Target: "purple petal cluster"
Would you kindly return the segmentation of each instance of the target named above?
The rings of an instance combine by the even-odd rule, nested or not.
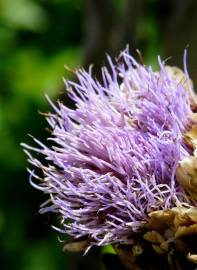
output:
[[[76,108],[72,109],[59,102],[55,105],[50,102],[54,110],[54,114],[48,114],[47,119],[52,131],[50,138],[50,148],[35,139],[38,146],[36,148],[25,145],[30,163],[34,165],[34,170],[30,171],[31,178],[35,178],[39,184],[31,183],[51,196],[41,209],[41,213],[49,211],[60,213],[61,219],[61,231],[75,237],[88,236],[93,244],[102,245],[114,242],[127,242],[132,233],[137,231],[148,219],[148,213],[155,210],[170,208],[176,206],[192,204],[176,180],[175,174],[177,165],[182,158],[189,155],[190,151],[184,143],[182,135],[188,130],[191,124],[190,116],[192,112],[190,104],[190,99],[193,89],[186,89],[185,83],[175,79],[168,71],[164,63],[159,60],[159,71],[154,72],[151,67],[147,67],[136,62],[125,50],[120,56],[118,63],[114,66],[109,57],[110,71],[102,67],[102,83],[92,77],[91,70],[87,72],[81,69],[76,72],[78,83],[70,81],[65,82],[69,97],[75,102]],[[45,161],[41,162],[39,157],[35,159],[30,153],[32,149],[44,157]]]

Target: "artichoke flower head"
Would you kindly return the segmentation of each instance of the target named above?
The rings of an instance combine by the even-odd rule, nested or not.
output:
[[[49,211],[59,213],[61,220],[59,231],[71,236],[75,239],[85,239],[79,249],[86,249],[94,245],[103,245],[112,244],[128,269],[133,269],[133,265],[137,266],[138,257],[146,253],[146,246],[151,247],[153,253],[162,256],[167,256],[169,265],[172,261],[170,257],[172,246],[190,262],[195,263],[196,259],[193,248],[189,246],[181,251],[180,242],[188,235],[197,235],[197,212],[196,208],[197,188],[197,132],[196,97],[186,67],[186,50],[184,57],[184,72],[176,67],[167,66],[158,57],[159,71],[153,71],[151,67],[140,64],[126,50],[121,53],[117,63],[113,64],[109,57],[110,71],[106,67],[102,68],[102,83],[93,78],[91,68],[88,72],[82,69],[75,71],[79,82],[65,81],[67,93],[75,104],[76,108],[72,109],[60,102],[55,105],[49,100],[55,112],[45,116],[52,130],[50,135],[51,147],[46,145],[35,139],[37,147],[23,144],[31,167],[29,171],[31,184],[49,195],[49,200],[42,207],[40,212],[44,213]],[[78,249],[74,243],[65,245],[65,249]],[[40,161],[39,156],[44,156],[45,162]],[[131,248],[124,252],[124,245]],[[31,152],[39,153],[36,157]]]

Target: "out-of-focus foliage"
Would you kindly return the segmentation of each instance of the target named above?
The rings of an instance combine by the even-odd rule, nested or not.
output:
[[[2,19],[6,25],[11,27],[15,29],[21,29],[33,31],[41,31],[44,26],[46,25],[47,21],[47,15],[43,8],[38,5],[32,1],[24,0],[13,1],[11,0],[2,0],[0,6],[1,10],[0,14]]]
[[[63,66],[76,67],[83,65],[88,65],[93,62],[99,65],[104,62],[105,52],[114,55],[127,44],[140,49],[146,61],[152,64],[156,62],[155,55],[161,53],[163,48],[162,41],[166,36],[165,29],[176,29],[179,23],[180,16],[174,16],[171,2],[176,3],[180,1],[144,0],[139,1],[131,0],[0,0],[0,143],[0,231],[0,241],[1,269],[30,270],[56,270],[67,269],[75,270],[100,269],[99,263],[91,259],[99,256],[97,249],[85,257],[81,255],[63,254],[61,250],[62,246],[57,239],[57,233],[50,228],[50,224],[56,224],[56,219],[50,215],[40,216],[38,213],[39,205],[46,200],[40,192],[33,189],[28,182],[28,176],[25,170],[27,163],[19,142],[33,143],[26,134],[30,133],[41,140],[45,138],[48,134],[45,129],[46,123],[38,111],[47,112],[49,107],[43,93],[47,93],[52,99],[58,98],[64,90],[62,78],[72,76]],[[177,20],[174,28],[173,27],[173,19],[167,24],[166,19],[168,15]],[[103,250],[109,253],[113,252],[109,246]],[[184,0],[180,3],[187,3],[196,1]],[[180,45],[182,50],[187,43]],[[184,9],[180,10],[182,16]],[[161,9],[162,4],[165,14]]]
[[[44,128],[46,124],[42,117],[38,114],[38,110],[43,111],[48,110],[48,105],[44,97],[45,92],[52,98],[58,95],[64,88],[62,80],[63,76],[69,77],[69,73],[65,70],[64,65],[75,67],[81,64],[81,50],[80,43],[82,28],[82,9],[80,1],[63,1],[0,0],[0,139],[1,143],[0,152],[1,188],[0,201],[0,251],[2,260],[1,269],[42,270],[69,269],[69,260],[68,255],[63,254],[61,250],[62,246],[58,243],[57,234],[50,229],[51,217],[38,215],[39,204],[43,202],[46,198],[41,198],[40,194],[29,186],[27,174],[25,170],[26,164],[25,157],[19,145],[21,141],[31,141],[26,134],[30,133],[40,137],[44,137]]]

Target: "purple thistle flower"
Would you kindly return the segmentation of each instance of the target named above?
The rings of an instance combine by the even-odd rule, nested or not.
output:
[[[77,238],[88,235],[92,245],[103,245],[116,242],[129,243],[129,237],[143,226],[149,219],[148,214],[156,210],[169,209],[175,206],[190,206],[195,204],[181,187],[176,178],[176,168],[182,159],[191,155],[192,151],[184,142],[183,136],[189,129],[193,121],[191,117],[192,113],[191,103],[194,93],[185,68],[184,80],[176,79],[171,70],[159,59],[160,71],[154,72],[151,68],[137,63],[125,50],[120,57],[121,62],[115,66],[109,58],[111,73],[105,67],[102,69],[103,83],[92,78],[91,69],[87,72],[81,69],[76,72],[79,82],[65,81],[69,97],[76,103],[76,109],[71,109],[59,102],[56,106],[49,100],[54,110],[54,114],[48,114],[47,119],[52,129],[52,133],[49,139],[52,143],[52,147],[47,147],[37,140],[38,148],[33,147],[23,144],[29,157],[29,162],[36,168],[30,172],[30,176],[38,180],[39,184],[35,184],[31,180],[32,185],[50,195],[50,199],[41,207],[41,213],[50,211],[60,213],[62,227],[60,231]],[[46,162],[42,163],[31,155],[28,150],[33,150],[44,156]],[[37,169],[42,171],[41,176]]]

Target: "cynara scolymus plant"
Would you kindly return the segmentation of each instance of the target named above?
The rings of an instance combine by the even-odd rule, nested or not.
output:
[[[161,256],[167,256],[168,263],[172,266],[169,257],[172,245],[177,253],[182,253],[177,246],[177,239],[181,241],[184,236],[197,233],[196,199],[197,195],[197,159],[195,149],[197,142],[197,134],[196,99],[193,88],[193,84],[189,78],[186,67],[186,51],[184,59],[184,72],[174,67],[167,66],[158,58],[159,70],[154,72],[150,66],[146,66],[135,61],[127,51],[122,52],[115,65],[109,57],[110,71],[106,67],[102,67],[102,81],[95,80],[91,69],[87,72],[81,68],[75,72],[79,82],[65,81],[67,93],[75,104],[76,108],[72,109],[60,102],[55,105],[49,100],[54,112],[46,116],[51,129],[50,140],[50,147],[35,139],[37,146],[33,147],[23,144],[29,162],[34,166],[29,171],[32,185],[50,195],[49,199],[42,207],[40,212],[44,213],[49,211],[59,213],[61,218],[61,223],[58,230],[71,236],[75,239],[86,239],[85,249],[94,245],[101,245],[112,244],[127,268],[140,267],[140,262],[137,258],[146,252],[146,246],[150,244],[153,254]],[[188,261],[195,262],[192,245],[188,251],[183,253]],[[120,248],[125,245],[131,247],[131,251],[126,253]],[[45,161],[41,162],[39,157],[44,156]],[[40,155],[31,155],[32,150]],[[165,233],[170,230],[170,234]],[[137,244],[137,253],[135,248]]]

